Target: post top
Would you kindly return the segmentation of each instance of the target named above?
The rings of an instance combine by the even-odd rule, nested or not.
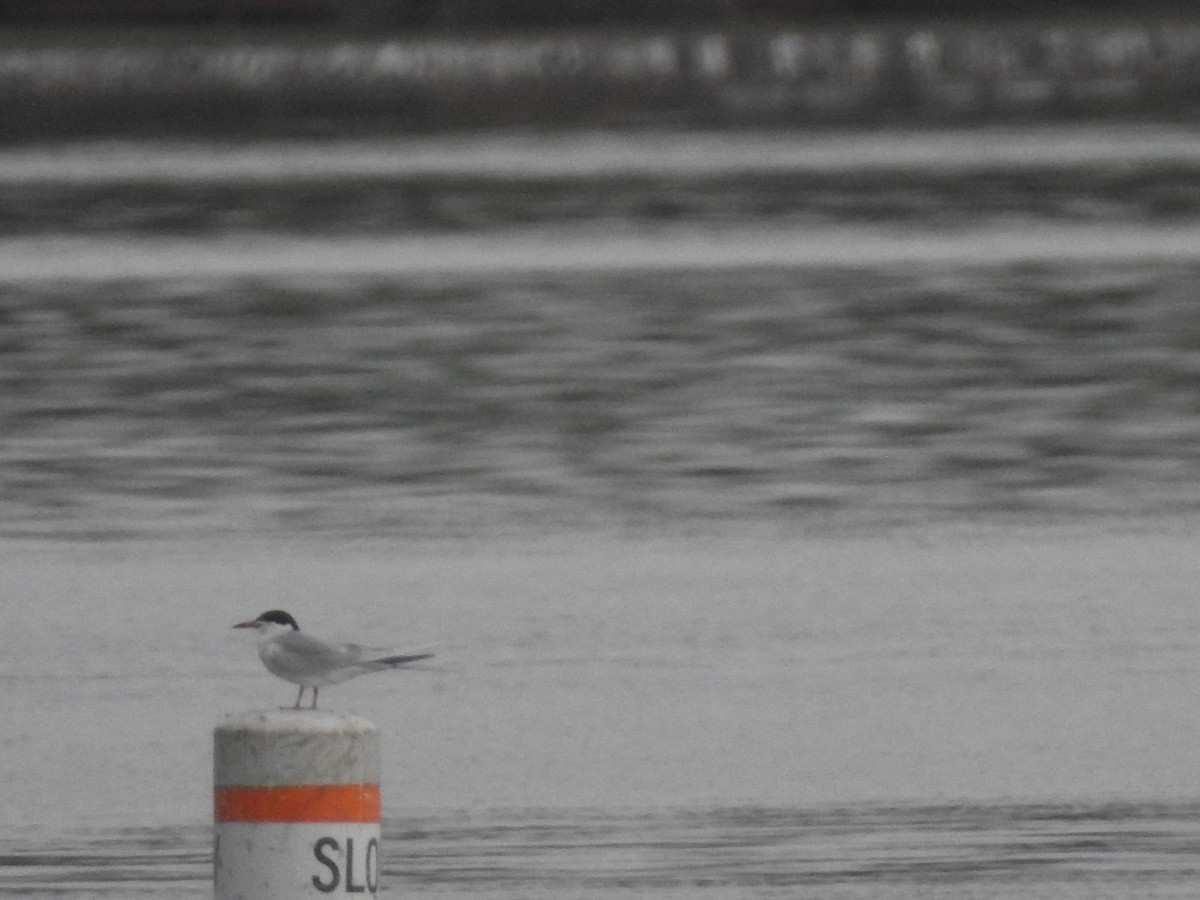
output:
[[[219,786],[324,785],[335,784],[379,784],[379,737],[374,725],[362,717],[314,711],[262,710],[233,714],[214,729],[214,785]]]
[[[328,712],[320,710],[266,709],[262,710],[253,710],[227,714],[224,720],[217,727],[218,731],[290,732],[313,733],[364,733],[376,731],[374,724],[365,718],[356,715]]]

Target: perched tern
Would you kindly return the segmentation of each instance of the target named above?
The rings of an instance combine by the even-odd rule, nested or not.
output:
[[[430,653],[415,653],[400,655],[384,655],[386,651],[351,643],[343,644],[328,642],[301,632],[298,623],[292,615],[282,610],[270,610],[252,620],[239,623],[233,628],[252,628],[258,632],[258,655],[269,672],[284,680],[300,686],[294,709],[300,709],[305,688],[312,688],[311,710],[316,708],[319,687],[338,683],[371,672],[394,668],[431,657]]]

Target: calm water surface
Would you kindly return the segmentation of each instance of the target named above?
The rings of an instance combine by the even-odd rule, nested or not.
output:
[[[209,734],[223,713],[290,700],[228,626],[273,605],[289,608],[314,632],[438,645],[437,659],[416,671],[341,685],[327,703],[369,715],[385,736],[386,881],[391,895],[523,897],[1189,897],[1200,875],[1199,668],[1192,512],[1200,501],[1200,316],[1200,142],[1185,128],[831,135],[502,137],[232,146],[100,145],[0,152],[0,524],[6,622],[0,637],[0,891],[13,896],[208,896]]]
[[[1075,897],[1186,896],[1193,892],[1200,845],[1197,769],[1200,615],[1194,603],[1194,531],[1181,527],[1135,528],[1128,522],[1106,526],[931,528],[876,535],[577,536],[541,539],[318,543],[275,539],[233,543],[9,544],[3,549],[7,592],[27,609],[4,633],[3,842],[0,882],[7,891],[84,897],[102,893],[194,896],[208,891],[211,728],[226,712],[291,702],[291,688],[270,678],[230,624],[264,606],[287,605],[315,632],[440,645],[437,658],[416,671],[347,683],[329,691],[325,706],[369,715],[384,736],[386,879],[395,895],[616,897],[620,896]]]

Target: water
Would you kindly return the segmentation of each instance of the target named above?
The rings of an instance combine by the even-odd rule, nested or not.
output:
[[[210,730],[224,712],[291,701],[228,625],[278,605],[320,633],[440,645],[432,664],[331,688],[323,702],[373,718],[384,738],[386,881],[390,895],[509,897],[1184,897],[1196,882],[1197,614],[1193,600],[1197,453],[1195,288],[1200,270],[1200,157],[1189,129],[1063,129],[835,135],[475,137],[220,147],[179,144],[113,144],[0,152],[0,441],[5,627],[0,634],[0,889],[9,895],[207,896]]]
[[[442,816],[384,828],[385,842],[404,845],[403,856],[385,864],[383,876],[392,891],[412,896],[569,897],[591,898],[628,896],[729,898],[817,896],[843,898],[912,897],[1188,897],[1194,889],[1195,807],[994,807],[860,808],[804,811],[748,808],[647,815],[574,811],[569,814],[490,817]],[[20,867],[21,874],[4,883],[9,896],[211,896],[204,833],[178,830],[170,833],[135,831],[84,839],[49,850],[33,844],[22,846],[3,862]]]
[[[394,895],[517,897],[783,896],[796,891],[851,897],[1185,896],[1194,889],[1196,833],[1196,646],[1200,624],[1192,593],[1192,535],[1186,531],[1004,526],[851,537],[668,537],[319,544],[271,540],[235,544],[11,545],[5,551],[6,593],[23,604],[5,632],[3,882],[6,890],[194,896],[208,891],[209,735],[224,711],[291,702],[292,690],[262,672],[250,646],[226,626],[262,606],[287,605],[314,631],[442,639],[438,659],[417,671],[348,683],[324,693],[327,706],[368,714],[384,736],[386,879]]]

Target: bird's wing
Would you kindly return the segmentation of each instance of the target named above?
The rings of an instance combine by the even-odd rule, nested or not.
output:
[[[350,644],[333,644],[310,636],[301,632],[292,632],[266,644],[262,654],[264,664],[277,675],[284,678],[301,678],[325,675],[355,664],[362,660],[365,654],[363,648]]]

